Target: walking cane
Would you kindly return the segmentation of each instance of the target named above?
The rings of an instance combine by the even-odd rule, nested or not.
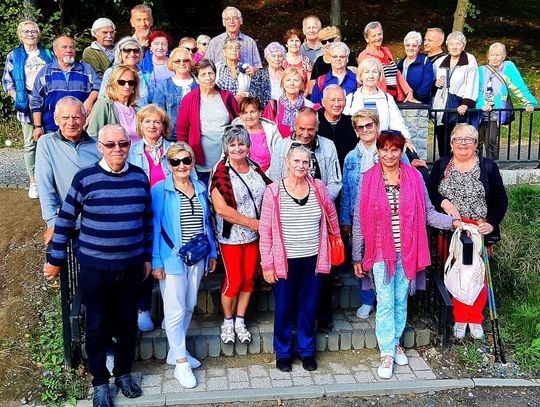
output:
[[[506,360],[502,340],[500,335],[497,312],[492,281],[487,250],[485,244],[482,249],[482,253],[484,259],[488,293],[488,300],[491,324],[493,336],[493,353],[495,357],[495,361],[505,364]]]

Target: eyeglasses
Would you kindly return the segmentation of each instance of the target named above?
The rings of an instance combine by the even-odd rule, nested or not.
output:
[[[374,122],[369,122],[363,125],[356,125],[355,128],[358,131],[364,131],[373,129],[375,124]]]
[[[28,36],[33,35],[37,35],[39,32],[36,30],[23,30],[21,31],[23,35]]]
[[[456,137],[451,140],[454,143],[459,144],[463,144],[467,145],[474,144],[476,141],[476,139],[471,137]]]
[[[191,165],[193,161],[193,158],[190,156],[186,156],[188,157],[180,158],[173,158],[169,160],[169,165],[170,163],[171,167],[177,167],[182,163],[187,166]]]
[[[179,64],[182,63],[186,64],[191,62],[191,60],[186,58],[187,59],[178,59],[171,61],[175,64]]]
[[[198,48],[196,47],[192,48],[184,46],[182,47],[188,51],[188,52],[193,53],[197,52],[198,50]]]
[[[348,57],[345,55],[331,55],[331,58],[334,59],[345,59]]]
[[[203,46],[207,46],[209,44],[206,42],[200,42],[202,43],[198,43]]]
[[[141,52],[141,50],[137,48],[125,48],[121,50],[123,52],[121,53],[130,54],[128,53],[140,54]]]
[[[104,143],[100,141],[98,142],[101,144],[107,149],[111,150],[115,148],[117,146],[121,148],[122,149],[128,148],[130,145],[131,144],[130,141],[124,140],[125,141],[113,142],[108,142]]]
[[[324,39],[326,40],[320,40],[321,44],[324,45],[328,44],[329,43],[333,43],[336,39],[338,37],[333,37],[335,38]]]
[[[240,20],[241,19],[237,16],[232,16],[234,17],[225,17],[224,16],[223,21],[228,22],[235,22]]]
[[[130,87],[135,87],[136,83],[136,81],[134,80],[126,80],[118,79],[117,81],[118,85],[122,86],[122,87],[126,85],[126,84]]]

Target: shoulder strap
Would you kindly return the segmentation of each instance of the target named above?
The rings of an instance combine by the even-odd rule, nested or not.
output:
[[[231,166],[229,168],[234,172],[246,187],[249,195],[254,205],[256,216],[257,219],[260,219],[259,211],[258,210],[257,205],[254,198],[251,190],[247,184],[238,172]]]
[[[322,97],[322,93],[324,84],[325,76],[327,75],[322,75],[318,77],[317,82],[321,95]]]
[[[511,93],[506,79],[497,71],[492,68],[491,66],[487,65],[485,65],[493,74],[495,76],[503,83],[504,83],[505,86],[509,95]]]

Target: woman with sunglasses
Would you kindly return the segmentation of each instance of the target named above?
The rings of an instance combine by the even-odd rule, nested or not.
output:
[[[189,51],[182,47],[177,47],[171,53],[167,63],[169,69],[175,72],[173,76],[160,83],[157,88],[154,97],[153,102],[164,109],[171,119],[172,130],[169,136],[171,140],[176,140],[176,121],[180,104],[184,96],[192,90],[198,85],[194,77],[191,73],[191,69],[193,64],[192,55]]]
[[[107,124],[120,124],[126,129],[128,137],[132,143],[137,142],[140,138],[136,130],[136,104],[139,97],[139,86],[140,80],[136,71],[128,65],[118,65],[113,70],[107,85],[105,97],[97,100],[91,113],[87,130],[89,135],[96,138],[100,129]]]
[[[98,98],[101,99],[105,97],[107,85],[113,70],[118,65],[127,65],[136,71],[139,78],[139,98],[137,104],[141,107],[148,104],[148,89],[139,66],[142,56],[142,49],[140,44],[132,37],[123,37],[117,44],[115,48],[115,57],[113,66],[106,70],[102,78],[100,90]]]
[[[152,270],[153,277],[159,280],[164,309],[164,325],[170,349],[167,358],[167,363],[175,365],[174,376],[183,387],[192,388],[198,385],[192,369],[201,366],[200,362],[189,354],[186,348],[186,336],[197,300],[199,285],[205,271],[214,272],[217,261],[216,245],[213,234],[206,186],[198,180],[194,170],[195,165],[194,152],[186,142],[171,143],[166,156],[172,171],[165,180],[157,183],[152,189],[152,200],[154,215],[154,230]],[[193,265],[187,265],[178,254],[178,250],[195,236],[203,233],[209,241],[210,253]]]
[[[195,64],[196,63],[198,62],[202,59],[204,59],[208,45],[211,39],[209,36],[202,34],[197,37],[196,41],[197,45],[197,50],[195,54],[193,59]]]

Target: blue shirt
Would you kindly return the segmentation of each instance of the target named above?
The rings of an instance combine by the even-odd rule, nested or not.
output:
[[[335,84],[339,85],[343,88],[345,92],[345,96],[355,91],[357,88],[356,74],[350,70],[346,68],[346,73],[341,83],[339,83],[339,78],[333,75],[332,71],[329,71],[324,77],[324,81],[317,79],[310,99],[313,103],[320,103],[322,99],[324,89],[331,84]],[[322,89],[320,85],[322,81]]]

